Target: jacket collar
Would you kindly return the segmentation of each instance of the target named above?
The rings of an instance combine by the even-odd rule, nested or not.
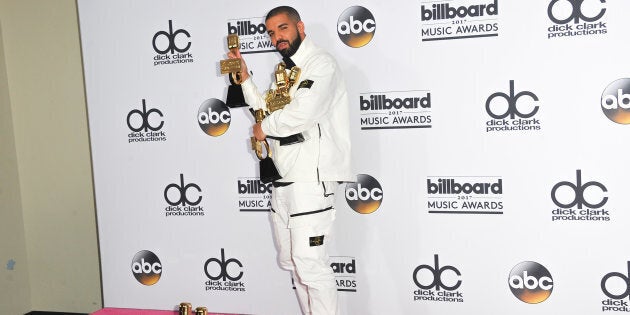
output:
[[[311,52],[312,52],[314,47],[315,47],[313,42],[306,36],[303,40],[295,54],[289,58],[299,67],[303,67],[303,66]]]

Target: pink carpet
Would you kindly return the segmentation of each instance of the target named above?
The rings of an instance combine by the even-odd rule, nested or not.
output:
[[[130,309],[116,308],[105,308],[91,314],[92,315],[178,315],[179,311],[152,310]],[[237,315],[235,314],[213,313],[208,312],[208,315]],[[194,311],[191,313],[194,314]]]

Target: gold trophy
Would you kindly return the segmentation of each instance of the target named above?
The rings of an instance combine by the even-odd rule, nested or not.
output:
[[[179,315],[191,315],[192,306],[191,303],[185,302],[181,302],[179,308]]]
[[[296,66],[292,67],[287,76],[286,69],[286,65],[284,62],[280,62],[277,66],[275,74],[276,82],[276,90],[268,90],[265,100],[269,112],[272,113],[277,110],[282,109],[292,101],[289,93],[290,88],[298,81],[302,70]],[[278,140],[281,146],[297,143],[304,141],[304,136],[300,133],[284,137],[268,137],[273,139]]]
[[[293,67],[288,76],[286,72],[286,64],[282,62],[278,64],[275,73],[276,85],[276,89],[267,91],[265,98],[266,106],[270,113],[282,108],[291,102],[291,98],[289,94],[289,90],[298,79],[300,74],[300,69],[297,67]],[[272,154],[270,147],[266,139],[262,141],[258,141],[253,137],[251,138],[252,148],[260,161],[260,178],[263,183],[271,182],[282,178],[277,170],[271,158]],[[299,134],[280,138],[268,136],[270,138],[279,140],[281,145],[303,141],[303,135]],[[256,123],[262,122],[268,113],[263,109],[252,110]],[[263,145],[268,156],[263,157]],[[302,138],[296,140],[291,137],[298,137]]]
[[[272,159],[271,160],[272,152],[269,145],[266,139],[261,141],[257,141],[255,137],[251,137],[252,150],[254,150],[259,160],[260,179],[263,183],[267,183],[275,181],[283,177],[279,173]],[[260,109],[256,110],[252,110],[256,123],[262,122],[266,115],[264,109]],[[263,155],[262,148],[264,144],[266,154],[265,158]]]
[[[291,102],[291,98],[289,92],[290,88],[298,81],[301,72],[300,68],[296,66],[292,67],[288,75],[286,71],[286,65],[283,61],[277,65],[275,73],[276,89],[267,91],[265,98],[266,107],[269,112],[267,112],[263,109],[252,110],[256,123],[262,122],[267,115],[283,108]],[[252,147],[260,161],[260,178],[263,183],[267,183],[281,178],[271,158],[272,154],[270,147],[267,141],[257,141],[254,136],[251,139]],[[268,136],[268,138],[278,140],[281,146],[300,142],[304,141],[304,136],[301,133],[285,137],[276,137]],[[263,157],[263,145],[268,156]]]
[[[187,302],[181,302],[179,308],[179,315],[192,315],[192,304]],[[200,306],[195,309],[194,314],[197,315],[206,315],[208,314],[207,309],[206,307]]]
[[[248,106],[245,101],[244,98],[241,85],[242,81],[241,72],[241,59],[230,59],[220,60],[220,68],[221,74],[229,74],[229,79],[231,84],[228,88],[226,103],[227,106],[232,108],[239,107]],[[230,51],[235,52],[239,47],[239,37],[235,34],[229,34],[227,37],[227,46]]]
[[[242,81],[241,72],[241,59],[230,59],[220,60],[220,68],[221,74],[229,74],[231,84],[228,88],[226,103],[227,106],[232,108],[237,107],[248,106],[245,101],[241,85]],[[255,152],[259,160],[260,174],[260,178],[263,183],[268,183],[281,178],[271,158],[271,152],[270,147],[267,141],[257,141],[253,136],[251,139],[252,148]],[[239,39],[237,34],[229,34],[227,37],[227,48],[234,53],[239,47]],[[257,123],[261,122],[265,116],[264,110],[260,109],[257,114],[252,111]],[[264,144],[267,156],[263,156],[263,146]]]
[[[289,82],[289,77],[286,73],[286,66],[284,62],[279,63],[275,72],[276,84],[276,89],[273,91],[268,91],[265,101],[269,112],[273,112],[279,109],[283,109],[286,105],[290,103],[291,99],[289,95],[289,89],[293,84]],[[292,75],[295,79],[299,78],[299,68],[295,67],[296,71],[292,71],[293,75]]]

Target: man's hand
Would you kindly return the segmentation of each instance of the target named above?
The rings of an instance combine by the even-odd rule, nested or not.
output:
[[[256,140],[261,141],[265,140],[266,136],[266,135],[263,131],[261,125],[261,123],[257,123],[253,125],[252,130],[253,130],[253,134]]]
[[[232,51],[232,50],[227,53],[228,58],[233,59],[240,58],[241,62],[241,75],[242,81],[246,81],[249,77],[249,72],[246,64],[244,59],[243,59],[239,49],[237,48]]]

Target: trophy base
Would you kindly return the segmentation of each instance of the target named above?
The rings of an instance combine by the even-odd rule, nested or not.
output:
[[[226,102],[226,105],[231,108],[244,107],[249,105],[245,102],[245,101],[242,89],[243,88],[239,85],[230,85],[229,87],[228,85],[228,90]]]
[[[269,183],[277,180],[282,178],[279,173],[273,161],[269,156],[259,161],[260,173],[260,180],[264,183]]]

